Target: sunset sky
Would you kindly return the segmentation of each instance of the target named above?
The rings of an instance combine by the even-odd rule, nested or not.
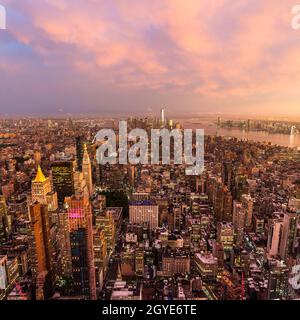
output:
[[[7,9],[7,30],[0,30],[0,115],[46,115],[87,114],[112,115],[138,113],[147,114],[156,113],[163,106],[173,115],[197,116],[206,113],[249,114],[277,114],[300,115],[300,32],[291,28],[291,9],[297,0],[4,0],[0,1]]]

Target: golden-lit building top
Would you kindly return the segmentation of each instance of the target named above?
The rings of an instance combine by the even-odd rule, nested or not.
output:
[[[42,183],[46,181],[46,177],[44,175],[40,166],[38,166],[38,168],[36,176],[34,180],[33,181],[33,182]]]

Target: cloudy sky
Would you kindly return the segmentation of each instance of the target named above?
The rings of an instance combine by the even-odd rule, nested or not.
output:
[[[7,30],[0,30],[0,114],[21,115],[110,114],[114,115],[135,113],[144,114],[156,113],[163,105],[173,115],[199,115],[203,113],[254,114],[279,114],[300,115],[300,32],[291,28],[291,9],[297,0],[95,0],[0,0],[7,10]]]

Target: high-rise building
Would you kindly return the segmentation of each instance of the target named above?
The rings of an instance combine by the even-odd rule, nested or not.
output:
[[[84,140],[82,136],[78,136],[77,138],[76,136],[76,157],[77,167],[78,171],[82,171],[82,165],[84,150]]]
[[[86,182],[87,187],[89,192],[89,195],[92,195],[93,191],[92,174],[92,170],[90,158],[88,153],[86,145],[84,145],[84,149],[82,165],[82,170],[84,178]]]
[[[219,271],[223,270],[224,266],[224,251],[223,244],[220,242],[214,241],[213,244],[213,256],[217,258],[218,262],[218,269]]]
[[[102,290],[104,278],[106,274],[107,270],[108,262],[108,257],[107,253],[106,240],[104,232],[104,230],[99,227],[96,226],[93,230],[94,261],[95,265],[96,283],[97,289],[98,287],[101,291]]]
[[[244,240],[244,236],[245,218],[245,210],[240,202],[234,201],[233,208],[233,223],[235,238],[235,243],[239,245],[242,245]]]
[[[106,242],[106,246],[108,258],[111,255],[115,248],[116,236],[116,225],[114,221],[113,216],[111,212],[106,210],[106,211],[96,217],[96,226],[101,228],[102,229],[104,233],[104,237]]]
[[[78,194],[85,193],[88,195],[89,195],[88,188],[87,190],[86,180],[84,178],[83,172],[77,171],[75,172],[74,173],[74,194]]]
[[[32,200],[33,203],[37,202],[44,205],[47,205],[49,211],[54,211],[56,210],[58,206],[57,199],[57,194],[56,192],[52,190],[52,187],[50,179],[45,177],[40,166],[38,166],[38,168],[37,173],[35,178],[32,182],[31,188]]]
[[[31,262],[31,270],[36,277],[40,273],[46,271],[51,274],[53,266],[52,251],[52,247],[50,235],[50,230],[49,221],[48,210],[47,206],[39,203],[35,203],[30,206],[31,234],[29,244],[30,248]]]
[[[158,227],[159,215],[158,205],[153,201],[149,200],[144,200],[146,201],[140,201],[132,202],[129,207],[129,219],[130,223],[135,224],[142,224],[145,222],[149,223],[149,228],[152,230]]]
[[[52,173],[52,175],[53,185],[57,193],[58,201],[58,202],[61,206],[64,202],[65,197],[69,197],[73,195],[74,193],[74,161],[58,161],[53,163],[51,167]]]
[[[282,259],[285,259],[287,255],[293,255],[295,254],[298,247],[299,243],[298,227],[300,219],[300,213],[288,212],[284,214],[282,233],[282,237],[280,245],[280,255]]]
[[[223,222],[219,222],[217,226],[217,241],[223,245],[224,251],[230,251],[233,249],[234,239],[234,233],[233,226],[231,223]]]
[[[278,255],[279,253],[280,245],[282,237],[282,233],[283,223],[282,219],[272,219],[269,223],[268,235],[267,250],[268,254],[270,257],[274,257]]]
[[[88,198],[83,195],[74,195],[65,199],[65,206],[67,210],[69,222],[70,241],[73,279],[73,287],[75,295],[80,295],[92,300],[96,299],[96,281],[95,277],[93,237],[92,214],[91,206]]]
[[[222,180],[225,186],[226,185],[228,187],[229,191],[232,191],[232,184],[234,176],[234,172],[232,162],[230,161],[225,161],[222,166]]]
[[[216,217],[217,221],[224,221],[231,222],[232,220],[232,196],[227,186],[225,186],[221,183],[217,184],[217,188],[214,199],[214,203],[213,203],[216,214]]]
[[[271,265],[271,270],[269,275],[267,299],[270,300],[284,299],[287,298],[288,292],[289,268],[288,270],[287,266],[282,262],[280,262],[276,261],[276,265],[272,266]]]
[[[245,210],[245,215],[246,213],[245,220],[245,227],[251,227],[252,223],[253,209],[253,200],[249,194],[243,194],[241,198],[242,205]]]

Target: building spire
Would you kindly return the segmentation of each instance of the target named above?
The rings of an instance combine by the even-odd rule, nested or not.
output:
[[[41,183],[46,181],[47,180],[43,173],[41,168],[39,164],[38,166],[37,173],[35,179],[34,178],[33,182],[39,182]]]
[[[87,149],[87,145],[85,143],[83,146],[84,153],[83,151],[83,159],[82,164],[88,164],[90,163],[90,159],[89,154]]]

